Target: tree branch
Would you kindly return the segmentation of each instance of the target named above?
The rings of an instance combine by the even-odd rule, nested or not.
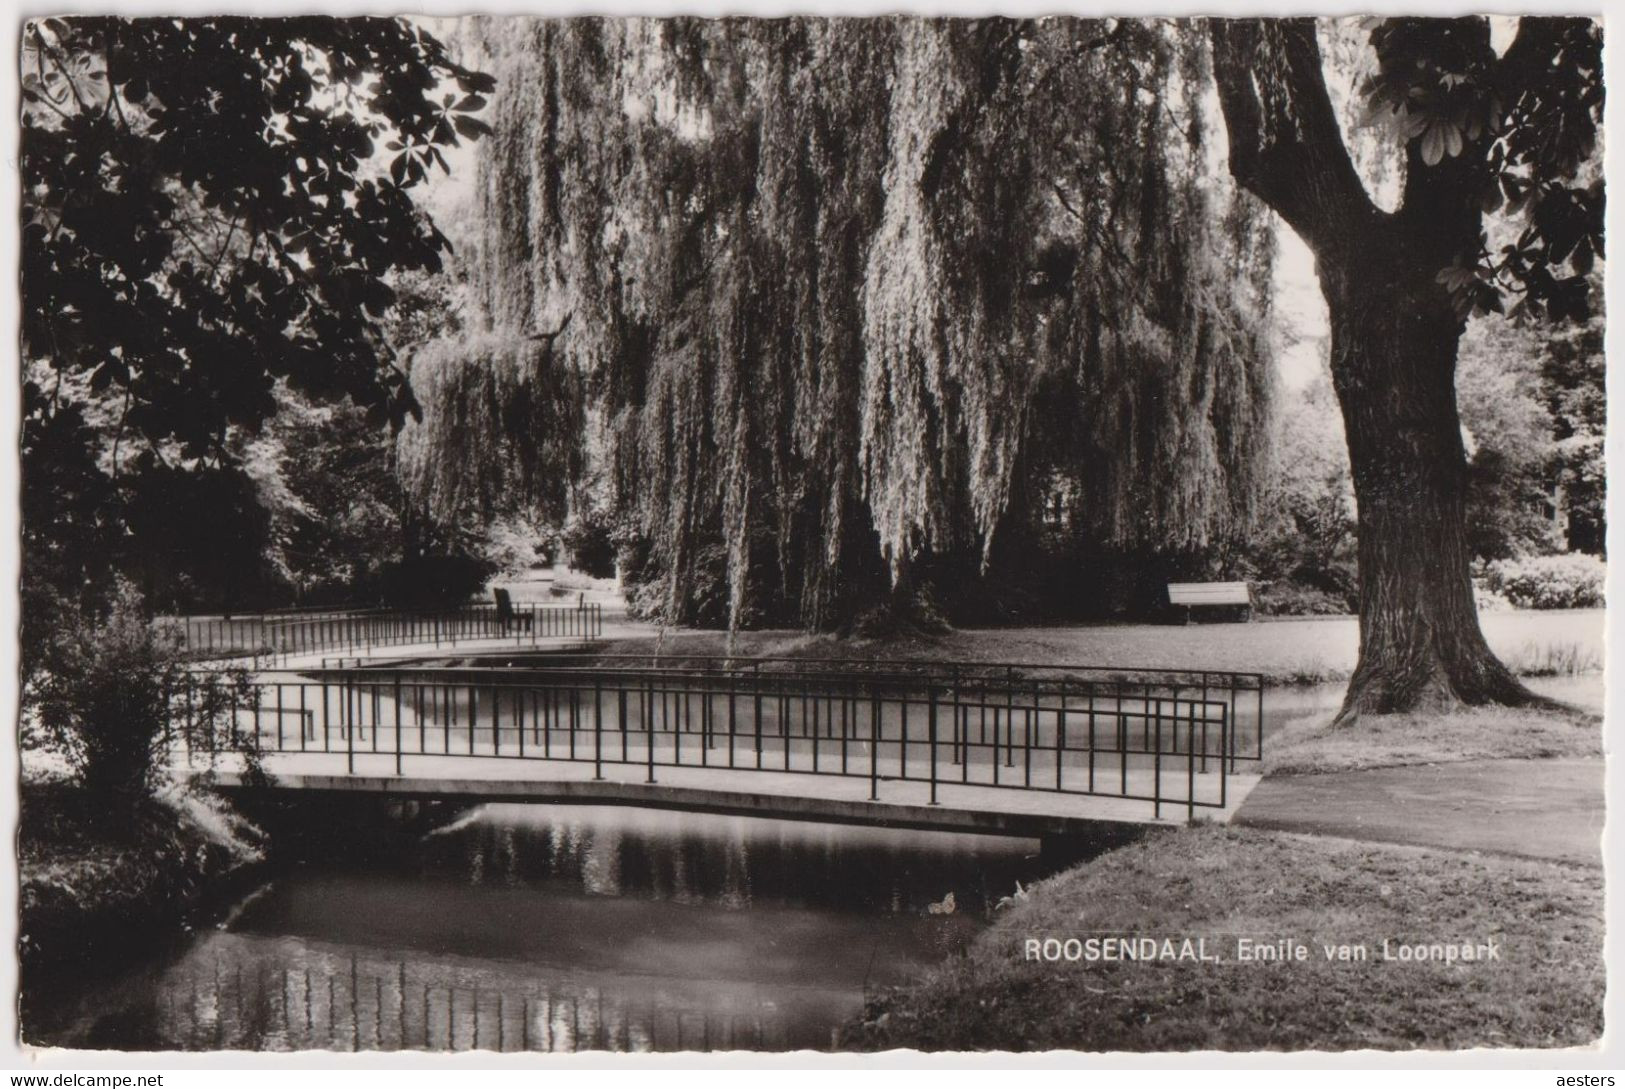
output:
[[[1519,19],[1518,31],[1496,66],[1496,82],[1505,108],[1513,107],[1532,73],[1553,63],[1571,26],[1577,20],[1570,18],[1543,16],[1524,16]]]
[[[1230,171],[1239,183],[1271,206],[1316,252],[1342,244],[1352,233],[1349,228],[1378,214],[1351,161],[1330,103],[1313,18],[1288,19],[1212,19],[1209,24],[1217,85],[1228,136]]]

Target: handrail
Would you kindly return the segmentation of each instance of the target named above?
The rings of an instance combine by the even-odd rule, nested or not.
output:
[[[1200,808],[1224,808],[1236,759],[1232,705],[1226,700],[1167,696],[1154,691],[1115,691],[1084,681],[1041,692],[1028,683],[951,685],[934,678],[881,679],[851,675],[675,670],[575,670],[541,675],[433,675],[398,669],[258,673],[229,699],[187,719],[181,732],[188,750],[218,751],[218,731],[249,739],[261,753],[343,756],[346,772],[377,774],[384,759],[399,776],[408,761],[474,758],[552,760],[592,763],[596,779],[611,765],[635,766],[650,784],[668,767],[867,778],[871,800],[878,800],[882,782],[925,785],[931,805],[945,792],[968,787],[1094,795],[1150,802],[1157,817],[1167,804],[1184,808],[1192,819]]]

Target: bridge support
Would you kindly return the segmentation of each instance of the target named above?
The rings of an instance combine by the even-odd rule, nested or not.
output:
[[[357,857],[371,858],[411,850],[424,835],[455,820],[481,803],[449,799],[395,798],[379,795],[238,790],[230,792],[239,810],[265,832],[271,855],[284,860]]]

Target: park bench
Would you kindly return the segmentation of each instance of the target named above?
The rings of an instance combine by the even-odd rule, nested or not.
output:
[[[513,627],[526,631],[530,630],[533,618],[530,614],[517,614],[513,607],[511,596],[507,588],[493,587],[493,593],[498,621],[504,633]]]
[[[1177,610],[1186,623],[1192,622],[1194,609],[1224,609],[1242,621],[1251,620],[1252,602],[1249,584],[1244,582],[1170,583],[1167,587],[1169,604]]]

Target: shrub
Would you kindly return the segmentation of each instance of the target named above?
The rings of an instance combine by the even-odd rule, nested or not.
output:
[[[132,802],[150,793],[172,698],[184,675],[178,640],[151,624],[140,595],[127,581],[118,583],[107,611],[69,610],[59,614],[42,669],[34,680],[29,698],[48,746],[64,755],[82,786],[108,803]]]
[[[611,578],[616,574],[617,547],[614,520],[609,513],[598,507],[573,515],[562,531],[561,540],[572,567],[594,578]]]
[[[246,702],[248,675],[240,669],[196,674],[187,668],[182,644],[174,629],[153,624],[140,593],[120,579],[103,609],[69,609],[59,613],[43,662],[26,689],[25,714],[47,746],[65,758],[76,779],[114,827],[141,808],[163,776],[169,742],[183,739],[192,752],[246,754],[251,774],[258,766],[257,738],[247,737],[235,710]]]
[[[1349,600],[1346,596],[1291,580],[1282,580],[1262,586],[1255,591],[1255,599],[1259,612],[1265,615],[1288,616],[1309,616],[1346,615],[1351,612]]]
[[[1580,552],[1497,561],[1489,566],[1485,583],[1490,592],[1499,594],[1519,608],[1550,609],[1599,607],[1603,605],[1606,565],[1601,559]]]
[[[385,604],[404,608],[438,608],[459,605],[483,594],[485,584],[496,568],[489,560],[459,552],[455,553],[412,557],[384,565],[379,575],[379,595]]]

